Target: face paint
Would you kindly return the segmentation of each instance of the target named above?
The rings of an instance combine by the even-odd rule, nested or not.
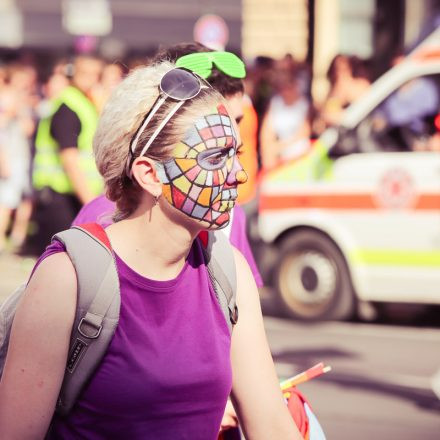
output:
[[[228,113],[223,105],[219,105],[212,113],[198,119],[186,134],[184,140],[176,145],[173,151],[173,158],[166,161],[159,165],[158,172],[163,184],[163,193],[166,199],[176,208],[192,218],[208,223],[210,228],[220,228],[227,225],[230,217],[229,212],[233,208],[237,194],[237,185],[248,179],[236,156],[238,140],[234,126]]]

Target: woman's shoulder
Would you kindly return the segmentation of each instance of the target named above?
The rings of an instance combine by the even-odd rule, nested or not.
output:
[[[27,285],[22,306],[24,316],[28,316],[27,313],[34,314],[32,320],[36,321],[40,320],[43,326],[45,319],[49,320],[59,322],[61,326],[67,325],[71,325],[71,319],[74,315],[77,293],[77,284],[76,273],[72,263],[67,253],[59,251],[51,254],[42,259],[34,269]],[[66,318],[65,323],[59,321]]]
[[[42,255],[39,257],[32,270],[29,280],[33,277],[39,267],[40,268],[44,262],[44,266],[54,267],[52,268],[57,271],[59,264],[70,266],[73,268],[72,263],[66,252],[64,244],[57,240],[53,240],[46,248]],[[56,258],[53,256],[57,256]]]
[[[59,250],[61,251],[51,253],[41,260],[39,264],[35,267],[31,278],[40,277],[43,275],[48,278],[48,281],[54,281],[59,280],[61,284],[68,287],[69,282],[71,285],[74,280],[76,285],[76,279],[75,270],[72,262],[68,255],[64,250]]]

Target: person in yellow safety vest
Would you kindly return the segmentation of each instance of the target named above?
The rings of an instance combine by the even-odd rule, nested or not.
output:
[[[88,95],[99,79],[103,64],[101,60],[89,55],[80,55],[73,61],[71,82],[53,102],[51,113],[39,122],[35,140],[35,156],[33,170],[33,185],[38,192],[35,221],[37,225],[36,235],[40,244],[32,247],[35,253],[40,253],[48,243],[52,235],[61,230],[68,228],[82,206],[102,192],[103,186],[101,178],[96,168],[92,148],[92,143],[98,119],[98,113]]]

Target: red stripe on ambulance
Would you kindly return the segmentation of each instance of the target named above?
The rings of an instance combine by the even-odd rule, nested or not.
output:
[[[346,210],[373,210],[382,209],[383,205],[380,203],[375,195],[366,193],[359,193],[355,194],[312,194],[290,195],[261,195],[259,207],[260,211],[271,210],[294,209],[323,209]],[[417,210],[440,210],[440,193],[428,194],[426,193],[417,195],[409,208]]]

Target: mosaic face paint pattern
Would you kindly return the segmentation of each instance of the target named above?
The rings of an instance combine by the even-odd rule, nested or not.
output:
[[[163,193],[166,199],[176,208],[192,218],[209,223],[209,227],[220,228],[227,225],[230,217],[229,212],[233,208],[237,194],[237,185],[246,180],[245,173],[236,157],[237,149],[237,136],[229,114],[223,105],[219,105],[214,113],[199,118],[186,134],[184,139],[175,146],[172,159],[167,160],[158,167],[158,172],[163,184]]]

